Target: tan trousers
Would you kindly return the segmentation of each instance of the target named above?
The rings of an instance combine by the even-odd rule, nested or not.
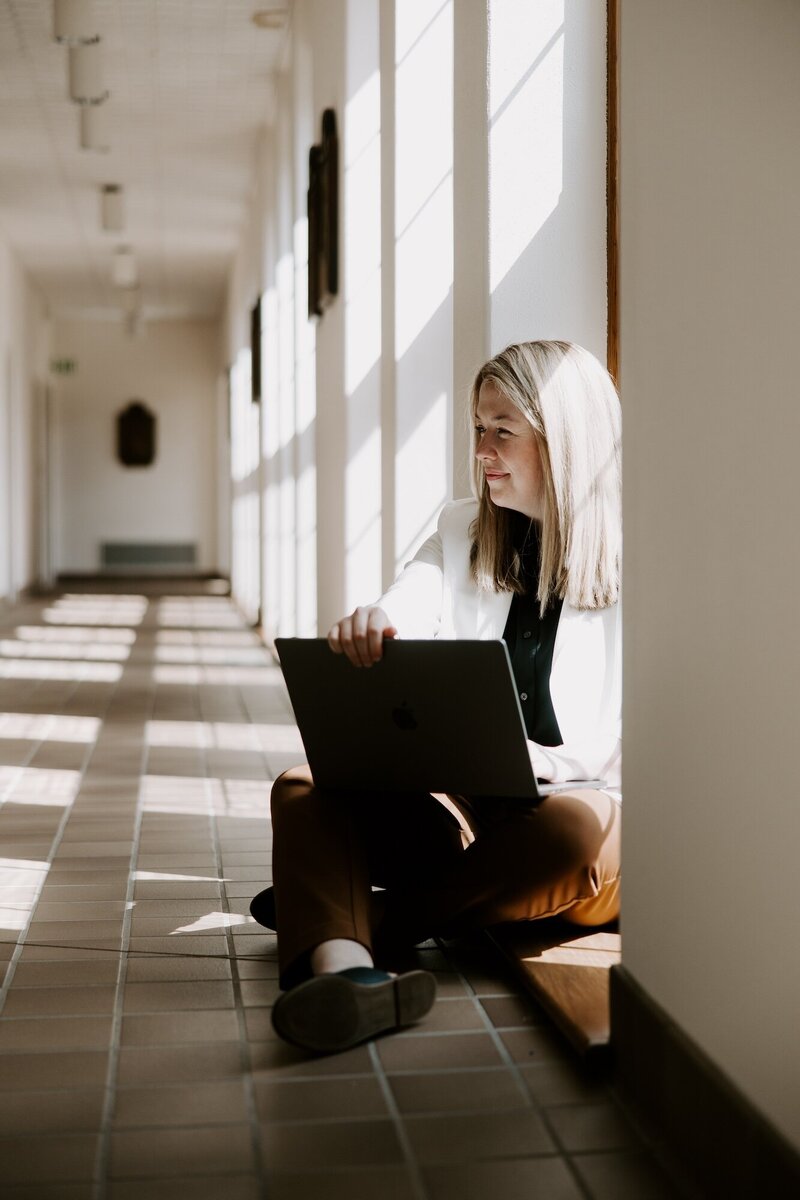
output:
[[[619,915],[620,804],[603,792],[589,789],[549,796],[534,807],[502,799],[435,796],[429,793],[375,793],[346,795],[316,788],[306,766],[286,771],[272,789],[273,869],[282,986],[287,987],[306,975],[309,952],[322,941],[340,937],[355,940],[374,952],[376,943],[411,946],[434,935],[454,936],[501,922],[536,919],[558,914],[581,925],[601,925]],[[372,885],[386,889],[376,906]]]

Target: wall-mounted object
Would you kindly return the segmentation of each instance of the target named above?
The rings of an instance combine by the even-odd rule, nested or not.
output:
[[[69,96],[73,101],[83,104],[102,104],[108,97],[109,93],[104,84],[103,55],[102,45],[99,39],[95,41],[70,46],[68,53],[69,69],[68,73],[69,83]]]
[[[100,152],[107,152],[110,148],[110,133],[109,108],[107,104],[82,104],[79,109],[80,148]]]
[[[53,36],[55,41],[68,45],[76,45],[95,41],[99,39],[99,31],[96,24],[93,0],[53,0]]]
[[[335,111],[327,108],[322,115],[322,139],[320,144],[312,146],[309,155],[308,222],[308,316],[321,316],[338,292],[338,141]]]
[[[251,331],[250,335],[251,347],[251,399],[253,403],[260,403],[262,396],[262,370],[261,337],[262,305],[261,296],[251,310]]]
[[[156,418],[140,400],[132,400],[117,418],[117,457],[122,464],[128,467],[148,467],[154,462],[156,451]]]
[[[123,189],[119,184],[104,184],[101,189],[101,225],[103,230],[110,232],[121,232],[124,227]]]

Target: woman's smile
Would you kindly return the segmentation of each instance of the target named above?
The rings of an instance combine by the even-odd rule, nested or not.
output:
[[[543,496],[542,470],[537,440],[530,422],[499,392],[492,380],[485,380],[481,386],[475,417],[475,452],[483,470],[483,475],[493,502],[500,507],[516,510],[535,520],[542,520]],[[510,470],[505,464],[511,461]]]

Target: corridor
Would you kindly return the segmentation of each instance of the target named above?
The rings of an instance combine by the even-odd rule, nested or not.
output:
[[[248,916],[248,899],[269,882],[268,782],[303,754],[279,671],[219,583],[163,589],[132,584],[117,591],[73,591],[4,610],[0,635],[0,875],[3,898],[3,1011],[0,1026],[0,1170],[5,1196],[65,1200],[253,1200],[257,1197],[368,1200],[523,1200],[662,1200],[680,1195],[618,1107],[608,1079],[580,1069],[528,1000],[518,994],[481,944],[421,947],[419,958],[438,975],[439,1000],[425,1025],[330,1058],[312,1059],[274,1039],[269,1014],[277,990],[275,941]]]

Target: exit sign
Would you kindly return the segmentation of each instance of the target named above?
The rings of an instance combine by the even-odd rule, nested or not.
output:
[[[76,361],[71,358],[59,358],[51,360],[51,369],[54,374],[63,375],[69,375],[75,373],[76,369]]]

